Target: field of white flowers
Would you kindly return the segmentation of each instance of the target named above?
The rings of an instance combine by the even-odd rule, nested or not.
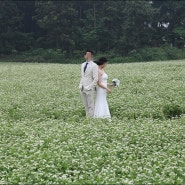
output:
[[[106,69],[109,76],[109,83],[114,78],[118,78],[121,82],[120,88],[112,88],[112,93],[107,96],[112,118],[112,122],[108,122],[100,119],[86,119],[78,88],[80,77],[80,64],[60,64],[18,63],[0,63],[0,184],[31,184],[35,183],[54,184],[164,184],[185,184],[185,178],[185,60],[179,61],[151,62],[141,63],[119,64],[109,64]]]

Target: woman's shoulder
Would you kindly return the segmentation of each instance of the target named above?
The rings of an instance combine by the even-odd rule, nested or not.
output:
[[[100,69],[98,69],[98,73],[101,75],[103,75],[104,71]]]

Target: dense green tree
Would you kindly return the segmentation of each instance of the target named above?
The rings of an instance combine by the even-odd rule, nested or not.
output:
[[[119,48],[119,42],[120,38],[123,33],[121,27],[125,22],[124,19],[122,12],[123,8],[124,9],[125,4],[124,0],[123,2],[119,1],[109,1],[107,2],[103,2],[102,8],[99,11],[98,30],[98,39],[100,42],[99,46],[100,44],[99,50],[103,51],[103,52],[112,50],[116,50],[116,48]]]
[[[75,49],[75,42],[74,38],[76,26],[77,18],[77,12],[74,7],[74,3],[65,1],[37,1],[36,4],[36,11],[37,15],[34,17],[40,27],[46,30],[46,38],[49,44],[51,44],[50,47],[60,48],[65,51],[70,52]]]
[[[102,2],[83,1],[79,1],[75,3],[78,11],[78,20],[76,32],[76,43],[77,48],[81,50],[85,48],[93,48],[94,51],[96,51],[98,47],[98,43],[99,41],[97,35],[97,21],[99,12],[99,8],[101,7]]]
[[[155,25],[153,25],[156,31],[154,35],[153,36],[158,42],[158,46],[160,46],[166,43],[167,44],[174,46],[180,47],[180,48],[184,47],[185,43],[185,1],[153,1],[153,7],[158,8],[160,12],[156,15],[155,20]]]
[[[23,1],[3,0],[0,5],[0,54],[9,54],[13,52],[26,51],[32,49],[44,48],[57,49],[68,57],[77,54],[82,55],[82,51],[88,48],[92,49],[98,53],[105,53],[117,56],[120,55],[127,56],[143,48],[171,46],[183,48],[185,44],[185,1],[173,1],[143,0],[135,1],[137,0],[113,1],[111,0],[105,1],[38,1],[34,0],[30,1]]]
[[[22,18],[16,5],[16,2],[12,1],[8,1],[4,0],[6,1],[1,1],[0,6],[0,54],[8,54],[12,52],[12,50],[16,49],[16,37],[20,28],[21,24],[21,18]]]
[[[170,35],[168,35],[169,43],[170,41],[173,45],[174,46],[181,48],[184,46],[185,46],[185,1],[173,2],[175,1],[170,1],[169,4],[170,4],[169,9],[170,9],[171,15],[169,19],[169,25],[168,32],[172,34]]]
[[[122,34],[120,40],[120,45],[123,45],[124,50],[128,53],[132,50],[144,47],[151,45],[152,39],[152,35],[154,31],[152,26],[153,19],[157,12],[157,10],[153,8],[152,7],[151,3],[147,1],[127,1],[122,11],[123,13],[123,22],[124,22],[121,26]]]

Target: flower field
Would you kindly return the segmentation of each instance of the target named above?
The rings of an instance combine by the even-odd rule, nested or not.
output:
[[[0,184],[31,184],[35,183],[42,184],[136,184],[185,184],[185,60],[177,61],[151,62],[141,63],[109,64],[106,69],[110,82],[115,78],[120,79],[120,86],[112,89],[112,93],[107,96],[109,106],[112,117],[112,121],[86,118],[80,95],[78,88],[80,77],[80,64],[50,64],[28,63],[0,63]]]

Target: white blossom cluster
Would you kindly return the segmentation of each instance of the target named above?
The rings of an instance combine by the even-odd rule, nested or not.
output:
[[[185,61],[168,61],[164,62],[121,64],[108,64],[106,71],[110,79],[116,74],[124,85],[112,90],[112,95],[107,97],[112,118],[112,122],[102,119],[94,119],[86,118],[78,89],[78,85],[80,77],[80,65],[73,64],[58,64],[0,63],[1,88],[0,95],[0,184],[185,184],[185,168],[184,164],[185,158],[185,139],[184,135],[185,131],[184,99]]]

